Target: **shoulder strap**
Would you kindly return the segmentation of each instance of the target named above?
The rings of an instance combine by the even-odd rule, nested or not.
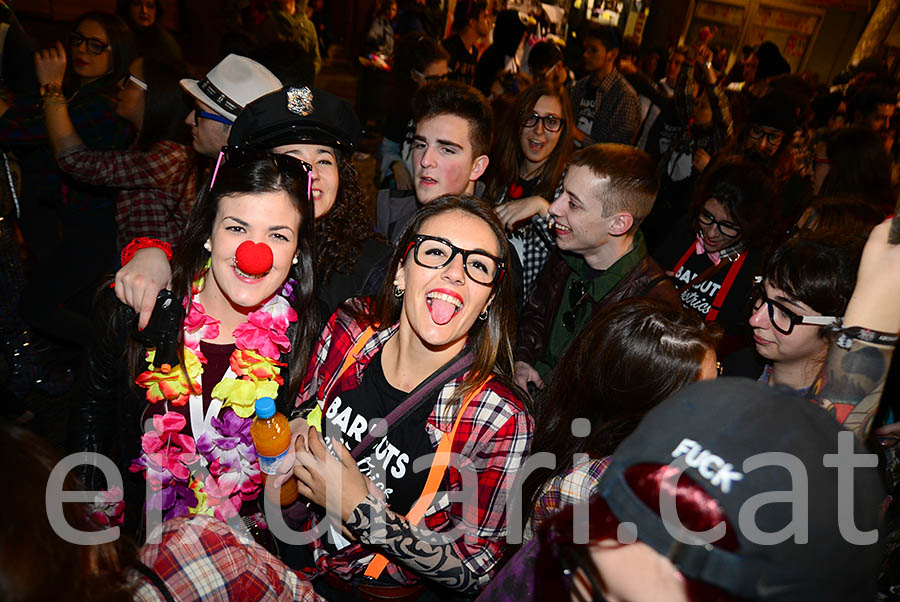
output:
[[[384,419],[386,426],[386,431],[378,435],[379,439],[392,431],[404,420],[413,414],[414,410],[430,399],[430,394],[438,387],[457,378],[471,367],[474,362],[474,353],[469,350],[465,350],[421,383],[395,408]],[[356,459],[374,443],[376,438],[370,430],[351,452],[351,456]]]
[[[371,340],[375,333],[374,328],[369,326],[360,336],[345,356],[341,368],[333,381],[335,385],[348,369],[357,362],[357,357],[365,345]],[[320,397],[324,405],[326,397],[330,394],[331,388]]]
[[[466,410],[471,403],[483,390],[493,376],[489,376],[484,382],[464,399],[459,409],[453,426],[450,432],[443,435],[437,449],[422,493],[405,517],[414,526],[421,521],[432,502],[442,482],[449,463],[453,443],[463,416]],[[376,580],[390,561],[382,554],[377,554],[369,563],[364,575]]]
[[[714,321],[718,314],[746,258],[748,251],[744,250],[741,254],[733,263],[728,272],[715,298],[712,306],[706,317],[706,321]]]
[[[164,581],[158,574],[145,564],[139,561],[137,561],[134,567],[137,570],[147,578],[159,591],[167,602],[176,602],[172,594],[169,590]]]

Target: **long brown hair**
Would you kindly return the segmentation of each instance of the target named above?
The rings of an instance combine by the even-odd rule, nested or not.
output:
[[[537,187],[535,193],[550,201],[572,151],[572,130],[575,126],[569,95],[565,87],[545,81],[533,85],[521,92],[499,128],[491,153],[491,175],[485,197],[495,204],[505,192],[510,184],[517,181],[520,167],[525,158],[521,145],[521,135],[524,129],[524,120],[531,115],[536,104],[542,96],[557,98],[562,108],[562,130],[555,148],[539,171]]]
[[[458,403],[467,395],[474,390],[493,372],[510,379],[513,374],[513,338],[515,330],[515,297],[511,278],[505,272],[494,285],[494,299],[489,307],[487,320],[476,320],[468,334],[468,344],[476,354],[474,364],[455,393],[452,405]],[[477,198],[466,195],[445,195],[420,208],[405,229],[395,248],[386,277],[378,294],[370,305],[368,313],[360,317],[375,328],[382,329],[394,324],[400,319],[403,300],[394,296],[392,278],[404,260],[407,250],[415,235],[419,233],[426,221],[438,215],[452,211],[463,212],[482,220],[489,225],[495,236],[500,250],[499,256],[509,271],[510,259],[510,247],[501,225],[490,206]]]
[[[113,542],[91,546],[81,545],[65,540],[55,531],[48,517],[48,509],[45,501],[50,475],[62,456],[45,441],[24,429],[0,425],[0,455],[5,461],[5,479],[14,484],[15,494],[4,494],[4,519],[0,537],[5,543],[0,548],[0,600],[12,602],[35,600],[88,600],[108,602],[132,600],[131,589],[127,581],[126,571],[137,561],[137,548],[132,541],[122,536]],[[63,517],[68,525],[80,531],[97,531],[101,528],[91,520],[88,504],[68,502],[60,504]],[[70,470],[62,482],[62,491],[83,491],[83,487]]]
[[[679,390],[698,379],[705,357],[717,347],[719,332],[716,326],[655,299],[632,298],[610,305],[591,320],[583,332],[572,342],[548,380],[548,387],[538,400],[532,454],[549,451],[557,458],[556,468],[538,468],[527,477],[523,486],[523,498],[529,511],[535,506],[544,485],[552,478],[569,470],[574,453],[586,453],[597,459],[607,456],[634,430],[648,411]],[[591,425],[590,433],[581,439],[571,436],[571,424],[577,418],[587,418]]]
[[[359,182],[359,174],[349,157],[339,150],[334,148],[338,164],[339,184],[336,200],[331,210],[315,221],[316,247],[316,266],[318,283],[326,282],[334,272],[345,272],[350,270],[361,253],[363,242],[380,237],[373,229],[366,213],[366,194]]]
[[[318,323],[314,297],[314,217],[311,200],[307,194],[307,182],[290,176],[283,172],[270,157],[234,165],[225,162],[219,170],[213,188],[203,187],[191,212],[172,261],[173,289],[176,295],[186,295],[189,300],[191,283],[204,268],[211,254],[204,249],[204,243],[210,236],[220,200],[228,195],[281,191],[286,192],[302,216],[297,238],[297,264],[292,265],[288,277],[297,280],[291,305],[300,317],[289,331],[291,346],[287,378],[278,399],[283,403],[296,397],[307,363],[309,352],[318,333]]]

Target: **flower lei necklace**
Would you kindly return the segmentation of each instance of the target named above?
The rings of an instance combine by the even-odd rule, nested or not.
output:
[[[154,366],[154,350],[147,350],[148,369],[137,377],[136,384],[147,389],[146,398],[152,405],[164,400],[176,407],[189,404],[193,436],[182,433],[188,420],[175,410],[152,416],[153,429],[142,435],[142,451],[129,468],[133,472],[144,471],[152,491],[147,500],[147,509],[161,509],[165,520],[187,514],[207,514],[225,520],[238,514],[243,501],[257,499],[261,489],[261,480],[256,451],[249,433],[256,399],[265,396],[276,397],[282,379],[280,356],[290,352],[291,346],[286,330],[299,318],[291,305],[297,283],[292,278],[260,309],[249,314],[246,321],[234,330],[235,348],[229,359],[230,368],[212,390],[213,401],[207,416],[203,417],[201,376],[206,359],[200,349],[200,340],[215,339],[219,333],[219,321],[207,315],[196,297],[204,285],[206,268],[192,284],[192,297],[184,323],[184,366]]]

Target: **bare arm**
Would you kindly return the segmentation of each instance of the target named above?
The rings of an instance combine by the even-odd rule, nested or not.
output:
[[[66,56],[65,51],[61,43],[57,42],[55,48],[45,49],[35,54],[35,65],[39,83],[43,86],[55,86],[60,92],[59,96],[49,95],[44,97],[43,106],[44,115],[50,144],[54,154],[79,146],[84,144],[76,131],[64,99],[61,94],[62,83],[66,65]]]
[[[867,437],[879,404],[894,345],[873,339],[865,332],[857,332],[854,336],[840,335],[830,351],[822,371],[812,389],[813,400],[834,413],[836,419],[863,439]],[[857,283],[843,319],[843,327],[853,335],[854,328],[896,335],[900,329],[900,270],[900,246],[888,243],[889,222],[884,222],[873,230],[865,247],[860,265]]]

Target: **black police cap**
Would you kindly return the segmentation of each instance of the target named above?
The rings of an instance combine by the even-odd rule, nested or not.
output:
[[[261,148],[271,148],[288,144],[319,144],[347,151],[351,150],[359,144],[361,127],[358,119],[348,102],[318,88],[287,86],[265,95],[248,104],[239,115],[232,127],[228,140],[228,145]]]

